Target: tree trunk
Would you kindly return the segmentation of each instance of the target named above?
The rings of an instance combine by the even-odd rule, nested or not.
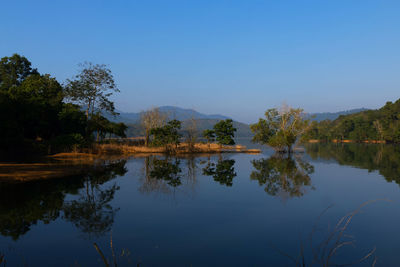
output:
[[[145,136],[145,146],[148,147],[149,143],[149,130],[146,129]]]

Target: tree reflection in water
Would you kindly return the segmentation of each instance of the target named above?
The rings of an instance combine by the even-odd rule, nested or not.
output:
[[[312,188],[310,174],[314,172],[314,167],[310,164],[304,161],[298,156],[293,157],[289,156],[285,157],[286,156],[278,154],[270,157],[252,161],[253,166],[255,169],[251,174],[249,179],[258,181],[260,186],[265,186],[264,191],[268,194],[274,196],[280,196],[284,199],[290,197],[299,197],[303,196],[307,188]]]
[[[306,147],[307,152],[313,159],[334,160],[341,165],[351,166],[372,171],[376,170],[389,182],[394,182],[400,185],[400,146],[393,144],[362,144],[352,143],[348,144],[340,143],[320,143],[318,144],[307,144]]]
[[[233,178],[237,176],[237,175],[234,168],[235,160],[231,159],[228,159],[224,160],[220,159],[217,163],[211,162],[209,161],[207,165],[203,170],[203,175],[210,176],[214,177],[214,181],[218,182],[222,185],[231,186],[233,185]]]
[[[80,190],[79,199],[66,202],[63,207],[64,215],[65,220],[71,222],[85,234],[89,236],[100,236],[111,230],[115,215],[119,208],[112,207],[109,203],[114,197],[116,191],[121,188],[115,184],[102,186],[107,182],[119,176],[123,176],[127,171],[125,167],[126,161],[120,161],[120,162],[101,167],[99,170],[95,170],[89,173],[85,178],[85,190]]]
[[[112,208],[109,204],[118,188],[116,185],[105,185],[106,182],[118,176],[126,173],[125,165],[126,161],[111,162],[103,161],[88,169],[88,173],[82,176],[36,181],[25,183],[0,183],[0,234],[4,236],[9,236],[16,240],[28,232],[32,226],[40,222],[47,224],[57,219],[64,213],[64,217],[76,225],[79,229],[85,233],[99,233],[110,228],[112,224],[115,213],[118,209]],[[79,194],[79,199],[66,202],[65,198],[68,194],[73,195]],[[89,225],[93,223],[93,227]]]
[[[140,181],[141,181],[141,186],[139,187],[139,191],[145,193],[154,193],[173,194],[178,187],[182,191],[189,189],[194,192],[196,182],[196,178],[199,160],[202,164],[206,163],[198,157],[172,158],[166,157],[162,158],[155,156],[149,156],[144,159],[144,174]],[[237,175],[234,168],[235,160],[231,159],[223,160],[220,158],[217,162],[212,162],[210,157],[208,157],[207,165],[202,170],[202,174],[208,176],[212,176],[216,182],[222,185],[232,186],[233,182],[233,178]]]

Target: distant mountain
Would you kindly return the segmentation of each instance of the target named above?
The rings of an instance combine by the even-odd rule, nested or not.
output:
[[[163,106],[158,109],[168,115],[170,119],[176,119],[182,121],[188,120],[192,118],[197,120],[202,119],[213,119],[220,120],[229,119],[229,117],[217,114],[213,114],[209,115],[198,112],[192,109],[186,109],[178,107],[172,106]],[[133,113],[117,111],[121,114],[115,118],[110,118],[111,120],[119,122],[123,122],[129,124],[134,124],[139,122],[142,112],[137,113]]]
[[[238,138],[246,138],[254,136],[250,129],[250,126],[247,124],[235,121],[233,121],[233,125],[237,130],[235,133],[235,137]],[[213,127],[220,119],[199,119],[195,121],[197,122],[197,128],[198,136],[202,136],[202,132],[207,129],[212,129]],[[188,122],[189,121],[184,121],[182,127],[183,131],[184,130]]]
[[[332,121],[336,119],[340,116],[343,115],[347,115],[356,113],[368,110],[369,109],[364,108],[360,108],[358,109],[353,109],[345,111],[336,112],[332,113],[330,112],[318,113],[314,113],[306,114],[306,118],[311,120],[313,121],[317,121],[319,122],[325,120],[332,120]]]
[[[220,119],[196,119],[197,135],[197,136],[202,137],[202,132],[206,129],[212,129],[213,127]],[[253,135],[250,129],[249,125],[239,122],[233,121],[233,125],[237,130],[235,134],[236,139],[237,138],[248,138],[253,136]],[[139,123],[135,123],[133,124],[128,124],[127,136],[129,137],[138,136],[143,136],[144,132],[142,128]],[[183,120],[181,132],[184,136],[185,134],[185,129],[186,129],[189,122],[189,120]]]
[[[169,119],[175,119],[179,120],[183,122],[182,127],[182,132],[184,132],[187,124],[190,119],[194,118],[197,122],[198,136],[201,136],[203,130],[208,129],[212,129],[217,122],[221,120],[230,119],[229,117],[217,114],[204,114],[196,111],[192,109],[186,109],[178,107],[172,106],[163,106],[158,108],[160,111],[168,114]],[[142,128],[139,123],[142,112],[136,113],[132,113],[117,111],[121,114],[116,117],[108,117],[111,121],[122,122],[126,123],[129,127],[127,131],[127,136],[131,137],[134,136],[141,136],[144,134]],[[237,137],[251,137],[252,135],[249,125],[242,123],[234,121],[233,124],[237,131],[235,135]]]

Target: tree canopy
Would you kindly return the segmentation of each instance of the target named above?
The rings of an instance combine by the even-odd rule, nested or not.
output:
[[[222,145],[234,145],[235,143],[234,139],[234,134],[237,130],[237,129],[233,127],[233,121],[230,119],[225,119],[227,120],[222,120],[217,123],[213,127],[217,142]]]
[[[252,141],[255,142],[268,145],[272,147],[277,151],[286,151],[290,153],[293,145],[309,127],[309,120],[304,120],[302,116],[303,109],[295,109],[285,106],[283,106],[280,110],[274,109],[268,109],[265,113],[265,119],[261,118],[259,119],[258,123],[250,125],[250,127],[254,134]]]
[[[81,70],[72,80],[68,80],[65,92],[67,97],[73,101],[86,108],[87,119],[99,111],[107,112],[113,115],[116,114],[114,104],[109,98],[114,92],[119,92],[119,90],[116,86],[111,70],[104,64],[95,64],[88,62],[84,62],[86,63],[80,64]]]

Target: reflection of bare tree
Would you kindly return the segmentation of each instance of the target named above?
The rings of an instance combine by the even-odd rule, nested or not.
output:
[[[306,188],[311,186],[310,174],[314,172],[314,167],[308,163],[303,161],[298,157],[293,158],[289,156],[287,158],[280,155],[275,155],[267,159],[265,158],[258,160],[253,160],[252,163],[256,170],[251,173],[250,179],[258,181],[260,186],[265,186],[265,192],[273,196],[279,195],[283,197],[300,197],[304,195]]]
[[[115,183],[112,185],[104,188],[103,184],[119,175],[123,175],[127,171],[125,167],[125,161],[122,161],[107,165],[88,174],[85,179],[85,190],[82,190],[77,200],[74,200],[64,203],[63,209],[65,219],[71,222],[84,233],[90,235],[100,236],[111,230],[111,227],[114,221],[114,217],[118,209],[113,207],[109,204],[111,200],[113,200],[115,193],[119,188]]]

